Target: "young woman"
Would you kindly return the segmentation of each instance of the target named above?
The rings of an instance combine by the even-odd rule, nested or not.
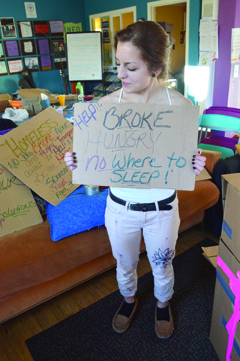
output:
[[[173,295],[174,275],[172,264],[178,233],[179,224],[178,201],[176,192],[170,189],[137,189],[111,187],[108,195],[105,218],[105,222],[112,248],[113,254],[117,262],[117,279],[120,291],[123,297],[123,301],[113,319],[112,325],[114,330],[119,333],[126,331],[131,322],[137,306],[136,292],[137,288],[137,275],[136,271],[139,258],[140,241],[143,235],[149,260],[151,265],[154,279],[154,294],[157,300],[155,312],[155,328],[158,338],[168,338],[173,334],[174,326],[169,301]],[[179,93],[164,86],[160,81],[167,78],[170,47],[168,35],[161,26],[152,21],[139,21],[118,32],[115,36],[116,63],[118,70],[118,76],[122,83],[121,89],[100,99],[98,103],[114,103],[121,102],[192,106],[191,102]],[[203,168],[205,163],[205,157],[200,156],[202,150],[198,150],[193,157],[193,171],[198,175]],[[66,163],[72,171],[76,166],[77,160],[73,153],[68,152],[65,156]]]

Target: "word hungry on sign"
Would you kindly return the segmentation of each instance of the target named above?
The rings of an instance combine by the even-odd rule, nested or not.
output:
[[[79,184],[96,184],[100,185],[122,187],[151,188],[153,187],[194,190],[195,175],[192,171],[191,159],[197,148],[197,139],[199,108],[192,106],[163,106],[151,104],[133,104],[129,103],[103,104],[89,103],[91,104],[76,104],[74,115],[74,150],[77,154],[78,165],[73,174],[73,182]]]

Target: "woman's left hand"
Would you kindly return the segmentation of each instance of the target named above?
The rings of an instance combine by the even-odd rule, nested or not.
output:
[[[202,151],[201,149],[197,149],[196,154],[197,155],[193,155],[192,163],[192,167],[193,171],[198,176],[203,169],[205,165],[206,161],[206,157],[202,156],[201,155]]]

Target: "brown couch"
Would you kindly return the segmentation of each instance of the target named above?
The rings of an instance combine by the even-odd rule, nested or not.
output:
[[[5,321],[53,297],[107,270],[115,265],[115,260],[112,255],[107,233],[105,228],[83,232],[66,238],[57,242],[53,242],[50,237],[50,225],[46,218],[43,223],[13,233],[0,238],[0,253],[1,257],[0,268],[0,323]],[[196,182],[195,190],[191,192],[183,191],[178,191],[180,217],[181,219],[180,232],[201,221],[204,215],[204,210],[215,204],[219,196],[219,192],[216,186],[209,180]],[[206,167],[211,174],[214,165],[220,158],[220,152],[203,152],[207,157]],[[146,249],[142,240],[141,251]]]

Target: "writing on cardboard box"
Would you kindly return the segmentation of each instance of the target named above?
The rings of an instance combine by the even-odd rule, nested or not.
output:
[[[109,186],[124,187],[147,188],[153,187],[194,190],[195,176],[192,170],[192,155],[196,153],[199,109],[193,106],[168,106],[149,104],[133,104],[129,103],[105,104],[89,103],[91,104],[76,104],[74,114],[74,150],[77,154],[78,160],[78,166],[73,173],[73,182],[80,184],[95,184]]]
[[[0,162],[30,188],[51,204],[56,205],[76,189],[76,186],[72,184],[72,175],[65,163],[64,158],[66,152],[72,150],[73,140],[73,128],[72,124],[52,108],[49,108],[39,114],[0,138]]]

